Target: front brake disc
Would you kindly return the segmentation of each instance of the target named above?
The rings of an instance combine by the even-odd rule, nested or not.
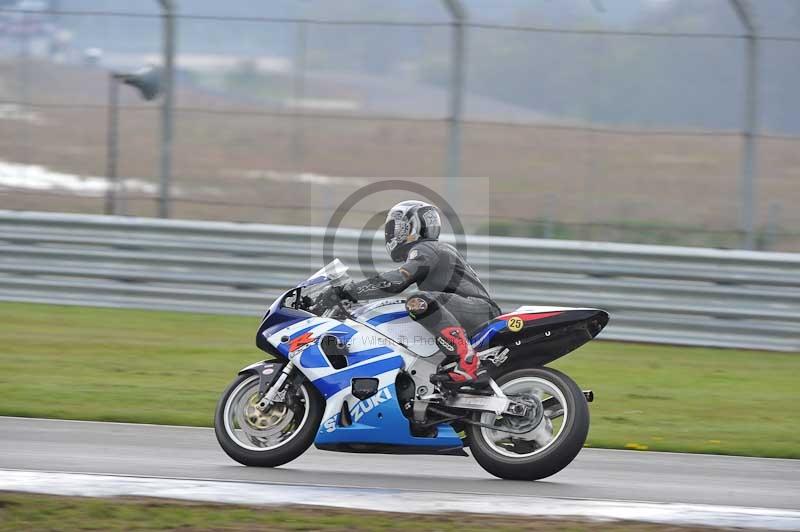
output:
[[[266,412],[262,412],[257,408],[258,394],[254,394],[245,404],[240,403],[239,407],[236,410],[236,416],[240,429],[248,435],[257,438],[268,438],[282,432],[291,422],[294,417],[294,411],[287,407],[286,403],[277,403],[272,405]]]

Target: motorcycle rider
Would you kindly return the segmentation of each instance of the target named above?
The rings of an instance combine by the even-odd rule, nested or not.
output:
[[[491,298],[475,272],[453,245],[438,241],[441,229],[441,218],[437,207],[421,201],[409,200],[397,204],[389,210],[384,227],[386,248],[393,261],[403,263],[400,267],[338,289],[337,296],[354,301],[390,297],[416,283],[418,290],[408,294],[405,307],[411,318],[419,323],[435,336],[435,341],[446,358],[436,374],[431,376],[431,382],[454,389],[467,385],[475,387],[486,384],[485,371],[480,369],[480,361],[469,341],[467,333],[486,321],[498,316],[501,312],[498,306]]]

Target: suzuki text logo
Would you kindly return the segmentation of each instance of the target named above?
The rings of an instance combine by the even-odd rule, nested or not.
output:
[[[372,410],[380,404],[392,399],[391,393],[388,387],[379,390],[377,394],[367,399],[356,404],[350,411],[351,418],[354,423],[357,423],[364,415]],[[325,431],[329,433],[335,431],[337,427],[336,422],[337,415],[325,421],[324,425]]]
[[[369,398],[356,404],[350,413],[354,422],[358,422],[364,415],[380,404],[392,398],[389,388],[382,388],[376,395]]]

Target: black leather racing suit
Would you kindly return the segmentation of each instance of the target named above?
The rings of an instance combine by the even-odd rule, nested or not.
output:
[[[410,245],[404,263],[398,268],[352,285],[346,290],[359,300],[389,297],[402,291],[416,283],[418,290],[408,295],[406,305],[411,317],[435,335],[440,335],[442,331],[452,327],[461,327],[468,333],[484,322],[498,316],[501,312],[498,306],[490,297],[477,275],[454,246],[434,240],[421,240]]]

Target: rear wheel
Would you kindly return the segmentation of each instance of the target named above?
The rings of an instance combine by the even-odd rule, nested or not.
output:
[[[551,368],[527,368],[513,371],[498,377],[496,382],[508,397],[514,396],[540,406],[541,420],[525,434],[514,434],[476,425],[468,425],[466,430],[472,453],[478,463],[489,473],[504,479],[527,480],[537,480],[553,475],[568,465],[579,453],[587,437],[589,425],[589,414],[588,405],[581,390],[574,381],[564,374]],[[521,429],[529,419],[506,415],[498,416],[492,413],[478,414],[478,419],[482,424],[502,428]]]
[[[274,467],[287,463],[301,455],[313,442],[323,414],[324,401],[315,388],[306,381],[298,385],[287,384],[282,399],[276,401],[263,412],[257,408],[259,397],[259,375],[245,374],[238,377],[229,385],[218,402],[215,417],[215,432],[219,443],[225,452],[236,461],[249,466]]]

